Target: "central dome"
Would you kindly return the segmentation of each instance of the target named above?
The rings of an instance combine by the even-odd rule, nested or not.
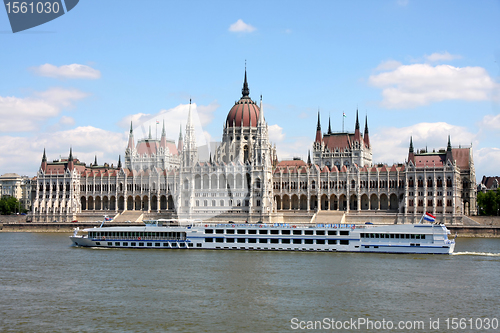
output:
[[[259,118],[260,109],[255,102],[250,99],[249,94],[249,87],[248,89],[246,70],[245,71],[245,75],[243,87],[242,92],[242,96],[240,100],[236,102],[229,112],[227,117],[226,122],[227,127],[257,127],[258,118]]]

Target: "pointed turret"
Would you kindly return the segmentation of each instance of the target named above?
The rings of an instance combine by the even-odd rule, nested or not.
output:
[[[415,163],[414,156],[414,149],[413,144],[412,137],[411,135],[410,140],[409,153],[408,157],[408,161],[413,161],[411,162]]]
[[[70,151],[68,159],[68,165],[67,167],[71,172],[74,168],[74,161],[72,153],[72,147],[70,147]]]
[[[166,146],[166,133],[164,119],[163,121],[163,125],[162,130],[160,143],[160,147],[164,148],[165,150]]]
[[[308,150],[308,158],[307,163],[310,167],[312,165],[311,161],[310,150]]]
[[[45,173],[47,166],[47,160],[45,148],[44,149],[42,160],[41,167],[42,171],[44,171]]]
[[[370,148],[370,144],[368,128],[367,119],[367,114],[365,117],[365,126],[363,139],[367,148]]]
[[[121,157],[121,155],[119,155],[119,158],[117,168],[120,169],[122,168]]]
[[[97,160],[97,156],[95,154],[95,157],[94,166],[98,166]]]
[[[355,134],[354,137],[354,141],[356,141],[360,143],[361,145],[362,141],[361,136],[359,123],[358,110],[357,109],[356,113]]]
[[[263,104],[262,99],[262,94],[260,97],[260,106],[259,115],[258,119],[257,126],[263,126],[264,124],[265,119],[264,118]]]
[[[183,148],[183,144],[182,129],[182,124],[180,124],[179,136],[178,143],[178,148],[177,146],[178,150],[179,154],[180,154]]]
[[[242,98],[249,98],[249,89],[247,81],[247,77],[246,66],[245,64],[245,69],[244,82],[242,90]]]
[[[448,160],[453,164],[454,161],[453,156],[451,144],[450,134],[448,137],[448,141],[446,155],[446,161],[448,161]]]
[[[332,134],[331,125],[331,119],[329,115],[329,119],[328,132],[329,135]]]
[[[194,126],[192,122],[191,99],[190,100],[187,124],[186,123],[185,140],[183,150],[183,161],[185,167],[190,167],[195,165],[198,160],[197,149],[195,135]]]
[[[131,150],[129,151],[133,151],[135,145],[134,140],[133,130],[132,121],[131,122],[129,136],[128,144],[127,148]]]
[[[321,143],[322,139],[321,129],[320,118],[320,114],[318,110],[318,117],[317,126],[316,137],[315,142],[320,143]]]
[[[149,127],[149,131],[148,140],[152,140],[151,128],[151,124]]]

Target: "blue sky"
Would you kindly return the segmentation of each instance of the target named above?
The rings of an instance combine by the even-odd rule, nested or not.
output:
[[[367,114],[374,162],[394,163],[406,161],[410,135],[416,148],[445,148],[449,134],[453,146],[473,144],[477,181],[484,175],[500,175],[500,1],[494,1],[255,1],[104,1],[82,0],[73,10],[49,23],[13,35],[5,11],[0,10],[0,173],[12,172],[34,176],[38,170],[44,147],[50,160],[68,156],[70,146],[81,161],[92,163],[96,154],[99,163],[117,163],[118,155],[124,154],[129,126],[133,119],[136,140],[146,135],[151,123],[155,135],[155,122],[165,120],[168,138],[177,140],[180,124],[184,127],[190,97],[196,114],[198,142],[219,140],[228,111],[240,97],[246,59],[251,98],[257,100],[263,95],[265,117],[269,125],[271,141],[276,144],[279,158],[305,157],[314,142],[318,108],[325,131],[330,116],[334,132],[342,130],[342,112],[346,112],[345,130],[354,131],[355,113],[359,110],[362,127]]]

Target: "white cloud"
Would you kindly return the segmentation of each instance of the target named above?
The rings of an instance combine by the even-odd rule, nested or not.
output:
[[[283,132],[283,128],[276,124],[274,125],[272,125],[268,126],[268,128],[269,140],[274,143],[280,142],[284,140],[285,136],[285,135]]]
[[[41,123],[49,118],[57,116],[63,108],[71,108],[74,101],[86,98],[87,94],[75,89],[53,88],[42,92],[35,92],[33,96],[22,98],[12,96],[10,97],[4,97],[0,96],[0,117],[2,120],[0,123],[0,131],[7,132],[26,132],[36,130],[40,128]]]
[[[394,60],[388,60],[379,64],[375,69],[375,71],[386,71],[395,69],[401,66],[402,64],[401,62]]]
[[[160,137],[164,120],[165,124],[166,135],[168,139],[173,139],[177,141],[180,128],[182,128],[182,135],[185,136],[185,128],[187,121],[190,104],[181,104],[173,108],[166,110],[164,109],[155,114],[148,114],[140,113],[127,116],[118,122],[118,125],[128,130],[132,119],[134,132],[134,137],[136,141],[149,135],[149,127],[151,127],[152,138]],[[195,128],[196,141],[198,146],[205,145],[207,141],[203,127],[209,124],[213,120],[214,112],[220,107],[216,100],[207,105],[198,105],[194,103],[191,104],[192,117]],[[156,121],[160,121],[157,126]]]
[[[373,148],[373,163],[386,163],[391,164],[397,162],[402,162],[407,159],[410,139],[410,135],[413,139],[413,143],[415,150],[427,147],[431,151],[434,149],[446,148],[448,135],[450,135],[452,146],[465,145],[470,145],[472,141],[477,143],[475,134],[468,132],[466,128],[441,122],[435,123],[419,123],[411,126],[399,128],[392,127],[388,128],[380,128],[370,137],[370,141]]]
[[[234,23],[230,25],[229,30],[229,31],[234,32],[243,32],[248,33],[252,32],[256,30],[256,28],[244,22],[244,21],[240,19]]]
[[[498,115],[488,115],[484,116],[482,120],[479,124],[480,127],[483,128],[491,130],[500,131],[500,114],[496,114]]]
[[[75,122],[74,118],[66,116],[62,116],[59,123],[62,125],[74,125],[75,123]]]
[[[25,175],[34,176],[39,169],[44,148],[46,149],[47,157],[49,161],[68,156],[70,147],[73,149],[73,155],[81,161],[89,164],[93,162],[97,154],[99,165],[105,162],[116,165],[118,160],[118,155],[122,155],[122,163],[124,151],[127,143],[127,135],[124,133],[117,133],[89,126],[68,130],[49,132],[28,137],[0,136],[0,173],[10,172],[14,172]]]
[[[48,63],[37,67],[30,68],[34,73],[41,76],[57,78],[62,79],[97,79],[101,77],[100,71],[85,65],[76,64],[65,65],[58,67]]]
[[[500,163],[500,148],[483,148],[474,150],[474,161],[476,169],[476,182],[480,182],[483,175],[488,176],[499,176],[499,171],[498,166]]]
[[[403,65],[398,67],[392,71],[380,73],[369,77],[370,84],[376,87],[381,88],[383,97],[382,106],[389,108],[411,108],[445,100],[455,100],[478,101],[492,99],[499,86],[489,75],[484,68],[478,67],[466,67],[460,68],[447,65],[439,65],[434,67],[427,64],[414,64],[412,65]]]
[[[426,59],[431,62],[446,61],[448,61],[461,58],[461,56],[459,55],[453,55],[447,52],[442,52],[444,53],[434,53],[428,56],[425,56]]]

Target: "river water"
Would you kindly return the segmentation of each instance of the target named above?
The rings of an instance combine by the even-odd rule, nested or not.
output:
[[[0,233],[0,332],[288,332],[297,331],[386,332],[392,327],[393,332],[462,332],[499,331],[500,304],[500,239],[457,239],[456,255],[424,255],[242,251],[95,249],[72,247],[67,234],[49,233]],[[460,326],[453,331],[453,323]]]

